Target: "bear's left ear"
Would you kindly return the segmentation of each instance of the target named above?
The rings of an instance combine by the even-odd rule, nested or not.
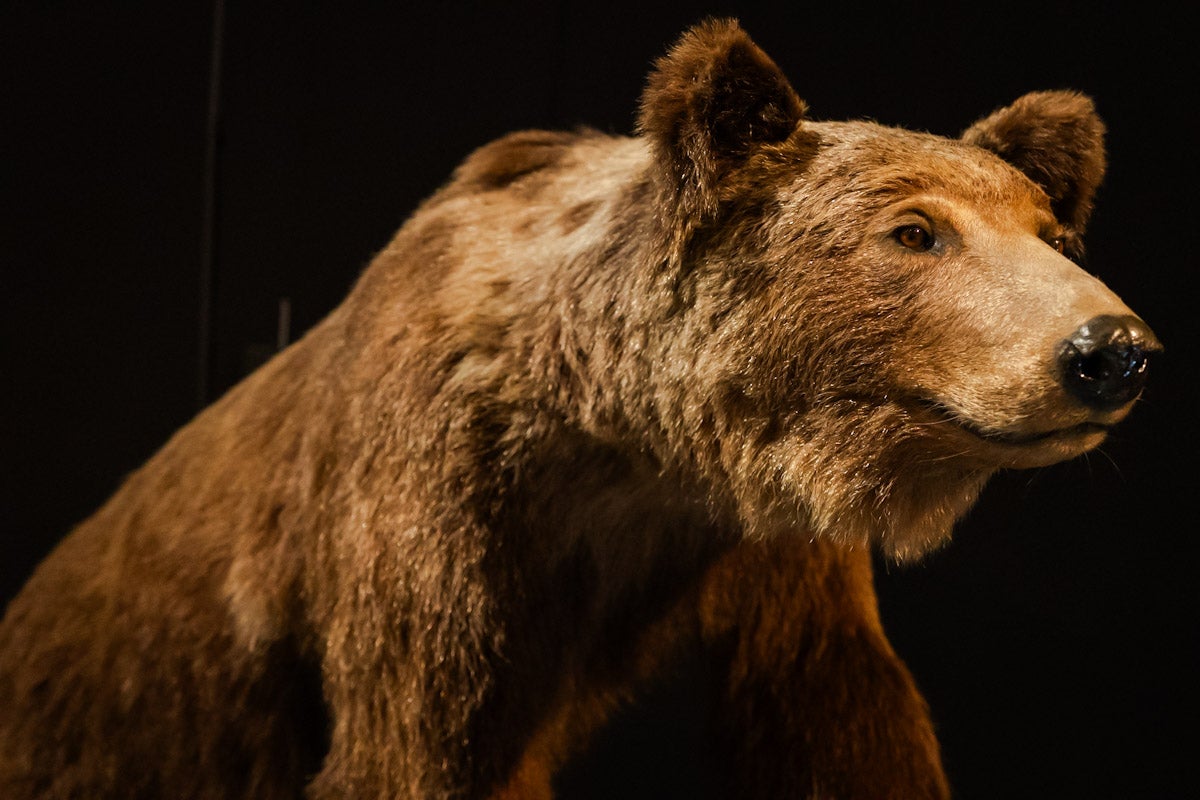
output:
[[[1051,199],[1053,210],[1060,221],[1082,233],[1091,212],[1095,192],[1103,178],[1106,166],[1104,142],[1105,127],[1096,113],[1091,99],[1079,93],[1067,91],[1032,92],[979,121],[962,133],[962,140],[993,152],[1020,170],[1043,189]]]
[[[749,37],[734,20],[710,20],[689,29],[667,55],[657,61],[642,98],[638,128],[651,142],[656,158],[666,171],[685,215],[706,216],[716,210],[719,181],[751,153],[757,145],[786,141],[803,117],[806,108],[778,67]]]

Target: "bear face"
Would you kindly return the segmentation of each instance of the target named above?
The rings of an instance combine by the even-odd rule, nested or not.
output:
[[[1127,414],[1143,382],[1147,354],[1160,348],[1152,332],[1102,283],[1079,267],[1081,236],[1104,168],[1103,127],[1089,99],[1070,92],[1036,92],[976,123],[958,140],[860,122],[814,122],[778,69],[738,29],[715,23],[692,32],[660,63],[643,100],[642,125],[665,169],[658,175],[676,218],[676,242],[690,304],[679,349],[663,356],[662,363],[683,365],[675,380],[690,387],[682,408],[679,449],[717,473],[712,484],[731,486],[740,518],[765,531],[806,521],[816,532],[849,542],[872,541],[896,558],[912,558],[941,543],[990,475],[998,468],[1041,466],[1079,455],[1102,442],[1108,429]],[[1090,362],[1077,348],[1092,344],[1091,325],[1113,346]]]

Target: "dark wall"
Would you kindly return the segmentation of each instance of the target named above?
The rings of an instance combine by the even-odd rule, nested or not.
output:
[[[1029,89],[1075,88],[1092,94],[1109,126],[1110,169],[1089,234],[1089,266],[1153,326],[1168,347],[1136,412],[1098,453],[1048,469],[1002,475],[959,529],[955,543],[915,569],[880,568],[880,594],[889,630],[930,700],[959,797],[1194,797],[1200,783],[1191,764],[1196,677],[1195,524],[1186,503],[1196,479],[1196,388],[1183,367],[1197,340],[1188,322],[1197,303],[1192,195],[1196,184],[1193,40],[1184,18],[1071,3],[926,7],[777,3],[769,10],[729,3],[505,3],[488,12],[457,2],[349,10],[348,4],[255,4],[230,1],[225,11],[208,367],[199,362],[204,161],[213,13],[212,3],[8,3],[0,14],[0,192],[3,411],[0,447],[0,590],[7,601],[50,547],[198,409],[238,379],[274,346],[281,299],[289,306],[293,338],[333,307],[377,248],[468,150],[512,128],[584,125],[628,133],[647,67],[684,28],[708,14],[735,15],[784,69],[817,118],[864,117],[950,135]],[[666,780],[689,768],[687,746],[665,761],[644,757],[639,743],[687,738],[687,725],[644,716],[627,719],[576,778],[596,796],[634,796],[629,782]]]

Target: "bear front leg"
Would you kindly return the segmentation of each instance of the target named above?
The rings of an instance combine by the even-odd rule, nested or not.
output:
[[[528,724],[500,699],[514,693],[500,690],[506,663],[499,647],[506,625],[477,559],[464,557],[456,563],[452,554],[434,550],[423,557],[392,544],[391,550],[361,564],[342,558],[348,588],[326,594],[329,609],[317,618],[324,698],[330,719],[329,746],[321,769],[305,790],[307,800],[381,800],[385,798],[420,798],[424,800],[482,797],[515,763]],[[417,540],[395,537],[400,545]]]
[[[708,574],[701,592],[700,611],[705,637],[731,648],[725,692],[718,702],[716,729],[719,749],[731,758],[729,796],[744,798],[820,798],[824,800],[941,800],[950,796],[928,710],[911,676],[885,638],[879,619],[868,554],[820,542],[784,540],[742,545],[722,559]]]

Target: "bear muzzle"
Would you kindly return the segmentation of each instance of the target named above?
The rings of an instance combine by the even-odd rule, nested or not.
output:
[[[961,390],[928,394],[910,411],[932,431],[984,461],[1015,468],[1043,466],[1070,458],[1097,447],[1115,424],[1123,419],[1146,385],[1151,359],[1165,349],[1147,324],[1118,303],[1116,313],[1095,313],[1049,351],[1048,382],[1032,381],[1025,392],[1002,394]],[[1019,398],[1016,405],[963,402],[983,397]]]

